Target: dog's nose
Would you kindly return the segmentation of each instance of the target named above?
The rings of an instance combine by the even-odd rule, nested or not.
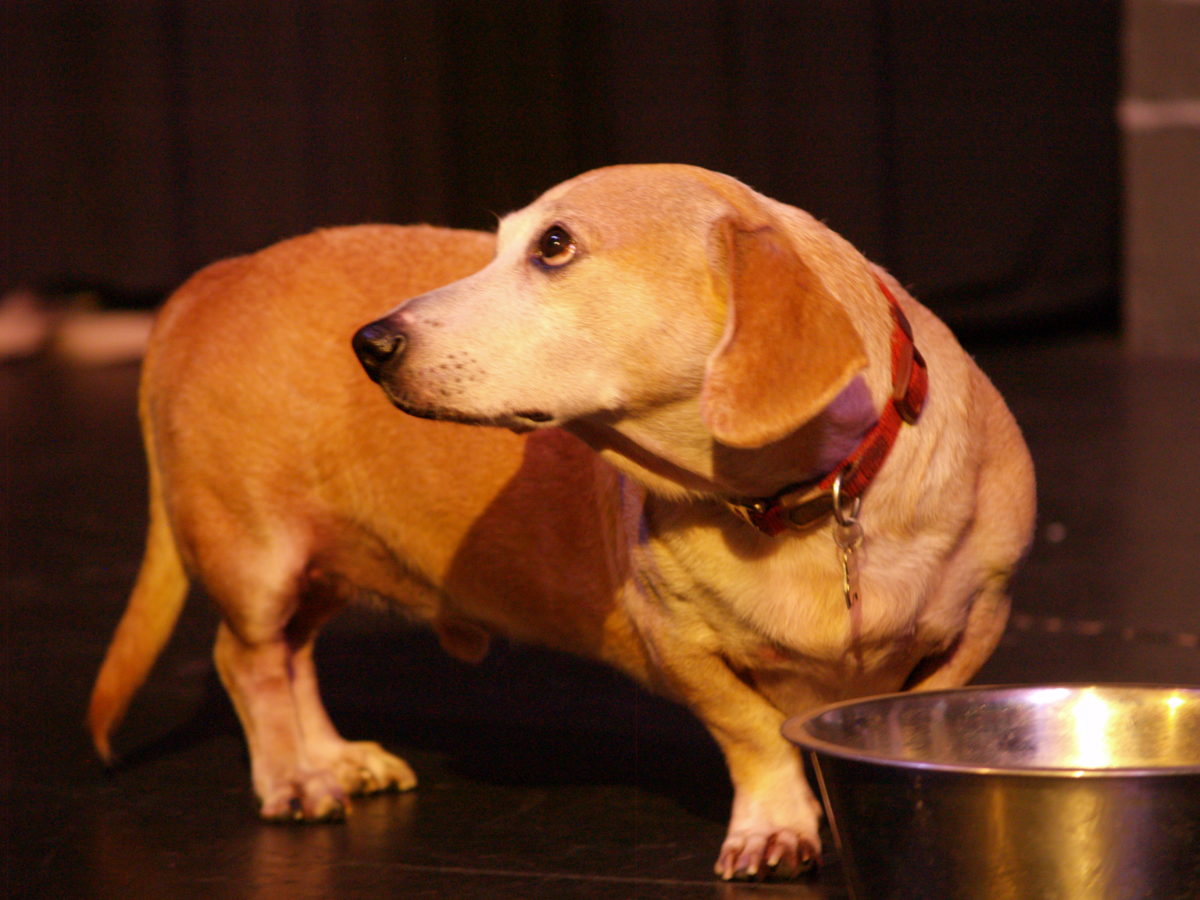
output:
[[[404,335],[383,319],[371,323],[358,330],[353,337],[352,346],[361,364],[370,378],[375,381],[379,381],[382,369],[388,361],[402,354],[407,341]]]

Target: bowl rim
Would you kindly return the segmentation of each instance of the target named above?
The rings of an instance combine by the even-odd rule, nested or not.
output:
[[[849,761],[898,769],[994,776],[1073,778],[1071,779],[1200,775],[1200,762],[1173,766],[1134,766],[1095,768],[1075,766],[1015,765],[1011,764],[992,766],[964,763],[914,760],[883,752],[857,750],[808,734],[807,727],[813,720],[833,711],[873,703],[887,703],[904,699],[978,693],[1009,693],[1034,690],[1068,690],[1078,692],[1090,689],[1131,691],[1184,692],[1195,694],[1200,703],[1200,685],[1109,682],[1056,682],[1049,683],[973,685],[924,691],[904,691],[864,696],[830,703],[787,719],[780,730],[785,738],[815,758],[827,756]]]

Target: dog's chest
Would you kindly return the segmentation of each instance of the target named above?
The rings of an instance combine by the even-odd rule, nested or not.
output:
[[[883,546],[867,547],[856,562],[858,596],[848,608],[843,588],[842,554],[831,534],[822,531],[757,554],[732,552],[725,542],[693,534],[684,548],[668,538],[659,549],[655,563],[674,599],[667,604],[672,618],[695,637],[712,643],[729,664],[784,708],[802,704],[800,698],[812,693],[841,695],[877,685],[887,688],[902,677],[919,653],[917,627],[920,587],[910,583],[906,572],[886,565],[891,555]]]

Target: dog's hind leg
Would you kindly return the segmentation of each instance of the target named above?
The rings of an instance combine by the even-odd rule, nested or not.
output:
[[[350,794],[393,788],[411,788],[416,781],[407,764],[373,744],[344,742],[330,721],[319,696],[312,648],[319,628],[343,603],[331,589],[311,583],[304,573],[304,560],[296,559],[292,565],[280,566],[277,554],[275,571],[287,574],[271,580],[262,575],[272,568],[261,563],[273,555],[241,556],[236,577],[221,577],[210,568],[205,580],[224,613],[213,652],[217,670],[242,724],[251,759],[252,777],[264,819],[310,821],[341,818],[348,809]]]
[[[273,820],[315,820],[341,818],[347,807],[346,793],[329,770],[310,765],[304,750],[303,734],[292,688],[292,651],[282,633],[260,637],[249,635],[223,621],[219,626],[214,655],[217,670],[241,722],[251,760],[252,778],[262,817]]]
[[[314,657],[315,639],[320,626],[345,602],[332,594],[333,589],[313,588],[309,602],[303,607],[304,615],[294,616],[288,628],[289,644],[294,646],[291,657],[292,691],[307,758],[312,766],[331,772],[344,792],[350,795],[362,795],[391,790],[407,790],[416,786],[417,778],[405,761],[387,752],[378,743],[367,741],[347,741],[338,732],[329,717],[320,696]],[[327,602],[317,599],[330,591],[331,600]]]

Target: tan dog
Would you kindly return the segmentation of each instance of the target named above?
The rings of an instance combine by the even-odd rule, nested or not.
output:
[[[199,578],[222,610],[215,662],[244,727],[263,817],[313,819],[340,816],[350,795],[416,783],[407,764],[373,744],[344,742],[327,719],[318,694],[311,649],[317,630],[342,604],[365,595],[385,597],[431,623],[449,653],[481,659],[494,632],[603,660],[693,709],[724,750],[735,790],[730,826],[715,869],[724,878],[793,872],[817,855],[819,807],[780,728],[785,716],[856,694],[963,684],[994,649],[1007,617],[1006,582],[1030,540],[1035,497],[1031,460],[1006,405],[941,322],[825,226],[724,176],[677,165],[601,169],[565,183],[502,222],[497,236],[425,228],[363,227],[321,232],[208,268],[188,282],[163,309],[145,364],[140,404],[150,465],[151,521],[142,570],[95,687],[89,721],[100,754],[175,623],[190,575]],[[356,327],[424,291],[355,335],[356,351],[383,393],[370,384],[346,343]]]

